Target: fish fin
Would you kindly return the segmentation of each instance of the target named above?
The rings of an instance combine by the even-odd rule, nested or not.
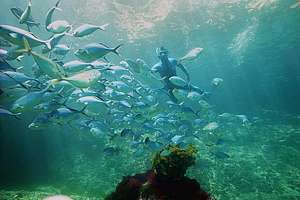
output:
[[[111,24],[107,23],[98,27],[101,29],[99,30],[106,31],[106,28]]]
[[[102,45],[107,48],[111,48],[105,44],[101,42],[98,43],[101,45]]]
[[[22,87],[28,91],[30,89],[28,87],[23,84],[23,83],[16,80],[15,78],[4,72],[0,71],[0,73],[1,73],[7,76],[13,80]]]
[[[40,28],[41,24],[42,23],[37,22],[32,24],[34,25],[32,26],[35,26],[39,28]]]
[[[22,56],[19,56],[15,59],[19,62],[21,62],[21,61],[24,56],[25,55],[20,55]],[[23,67],[22,66],[22,68],[23,68]]]
[[[118,51],[119,48],[125,44],[121,44],[117,46],[111,51],[114,53],[119,56],[121,56],[119,52]]]
[[[16,33],[9,33],[10,37],[17,38],[18,37]]]
[[[51,39],[47,40],[45,44],[48,50],[51,50],[53,48],[51,42],[52,44],[52,40],[55,38],[53,36]]]
[[[16,113],[15,115],[14,113],[14,116],[17,120],[21,120],[22,119],[18,116],[22,114],[20,113]]]
[[[109,62],[109,61],[104,55],[103,59],[107,62]]]
[[[58,36],[57,35],[61,36],[62,37],[67,33],[65,32],[63,33],[55,35],[57,34],[54,34],[54,35],[49,38],[51,39],[46,40],[45,44],[47,49],[50,51],[51,49],[52,51],[52,47],[53,49],[57,41]],[[61,39],[60,37],[59,41]]]
[[[87,117],[88,117],[90,116],[86,114],[85,111],[88,105],[87,103],[79,112],[80,113]]]
[[[27,23],[27,28],[28,32],[31,32],[30,27]]]
[[[58,96],[62,98],[64,98],[63,93],[62,95],[64,88],[63,86],[57,93]]]
[[[28,41],[24,36],[23,38],[24,46],[25,50],[27,53],[31,53],[32,50]]]
[[[54,92],[50,90],[50,87],[54,86],[50,83],[45,87],[47,88],[45,88],[40,92],[44,93],[49,92]]]
[[[71,32],[71,29],[70,31],[65,33],[65,35],[73,37],[74,35],[75,34]]]
[[[55,5],[55,8],[58,8],[61,1],[62,0],[58,0]]]

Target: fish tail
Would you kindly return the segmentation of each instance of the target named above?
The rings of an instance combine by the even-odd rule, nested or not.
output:
[[[58,8],[61,1],[62,0],[58,0],[55,5],[55,8]]]
[[[119,48],[125,44],[121,44],[117,46],[111,51],[114,53],[119,56],[121,56],[119,52],[118,51]]]
[[[51,50],[53,48],[52,43],[52,42],[54,38],[53,36],[52,38],[51,38],[45,42],[45,44],[48,50]]]
[[[34,25],[32,26],[35,26],[39,28],[40,28],[41,24],[42,23],[37,22],[32,24]]]
[[[101,29],[99,30],[106,31],[106,29],[109,25],[109,23],[107,23],[98,27]]]
[[[23,52],[24,53],[28,53],[29,55],[32,51],[32,48],[31,48],[29,43],[27,39],[24,37],[23,36],[24,48],[26,49],[21,49],[17,51],[21,53]]]
[[[27,24],[27,28],[28,32],[31,32],[30,26]]]
[[[46,86],[47,87],[43,89],[42,92],[42,93],[51,92],[52,92],[50,89],[51,86],[52,88],[52,84],[50,83]]]
[[[90,116],[86,114],[85,111],[88,105],[86,105],[78,112],[80,113],[87,117],[88,117]]]
[[[17,120],[21,120],[22,119],[18,116],[22,114],[20,113],[16,113],[15,115],[14,113],[14,116]]]

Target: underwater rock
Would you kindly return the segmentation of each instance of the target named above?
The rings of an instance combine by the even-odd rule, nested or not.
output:
[[[182,149],[177,146],[170,145],[165,148],[156,154],[153,160],[152,169],[144,173],[124,177],[122,181],[118,185],[115,191],[105,198],[105,200],[177,200],[212,200],[209,194],[202,189],[200,185],[195,179],[191,179],[185,176],[186,171],[191,165],[195,164],[195,155],[197,151],[194,146],[190,146],[186,149]]]

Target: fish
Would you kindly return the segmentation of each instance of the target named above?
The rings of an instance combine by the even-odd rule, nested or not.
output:
[[[0,49],[0,59],[2,62],[6,62],[8,60],[14,60],[21,55],[23,54],[21,53],[14,53],[15,48],[12,49],[14,50],[10,50],[10,52],[4,49]],[[8,66],[8,63],[7,64]]]
[[[12,46],[9,42],[5,40],[0,38],[0,45],[1,49],[3,47],[11,47]]]
[[[185,136],[181,135],[175,135],[175,136],[171,138],[171,142],[175,144],[181,144],[179,143],[183,142],[183,137]]]
[[[179,62],[187,61],[191,61],[199,57],[199,56],[202,52],[205,49],[198,47],[195,48],[191,50],[184,56],[179,59]]]
[[[30,81],[34,81],[38,83],[40,83],[37,79],[30,77],[22,73],[14,71],[0,71],[0,81],[1,79],[0,85],[2,89],[7,88],[13,87],[14,86],[19,85],[26,89],[28,88],[24,85],[25,82]]]
[[[216,145],[221,145],[225,143],[225,140],[221,138],[219,138],[218,140],[217,138]]]
[[[243,124],[249,122],[248,117],[245,115],[234,115],[239,119],[240,119]]]
[[[135,134],[132,129],[128,128],[124,128],[120,133],[120,135],[121,137],[132,136]]]
[[[224,118],[229,118],[233,117],[233,115],[229,113],[221,113],[223,114],[219,114],[218,116]]]
[[[105,147],[103,150],[103,153],[108,156],[112,156],[117,155],[120,153],[120,149],[117,147],[111,146],[107,146],[109,147]]]
[[[296,8],[300,6],[300,1],[299,1],[295,3],[290,6],[291,10],[292,9]]]
[[[162,147],[163,145],[163,144],[157,141],[152,141],[154,140],[150,139],[150,137],[146,136],[143,141],[143,142],[145,145],[146,146],[152,150],[156,151]]]
[[[75,51],[74,55],[81,60],[87,62],[92,62],[98,59],[102,58],[109,53],[111,53],[111,52],[119,56],[120,56],[118,49],[124,44],[121,44],[115,47],[116,48],[111,48],[106,45],[102,43],[91,43],[81,48],[76,51]]]
[[[94,128],[90,128],[89,132],[90,130],[90,134],[91,132],[93,136],[99,136],[97,137],[101,136],[105,136],[105,134],[106,132],[102,130],[103,129],[96,127],[92,127]]]
[[[135,73],[141,73],[141,66],[137,62],[130,59],[125,59],[124,63],[125,62],[127,63],[126,67],[127,66]]]
[[[51,46],[53,47],[52,49],[46,48],[48,47],[44,47],[42,50],[42,53],[45,54],[49,52],[55,48],[56,47],[60,45],[58,44],[61,40],[66,34],[65,32],[62,33],[53,35],[51,42]]]
[[[24,22],[24,24],[28,25],[27,26],[29,32],[30,31],[30,27],[40,27],[40,23],[36,22],[30,14]],[[14,16],[20,21],[20,19],[24,12],[21,8],[15,7],[14,7],[10,9]]]
[[[72,27],[68,21],[64,20],[57,20],[53,22],[47,26],[47,30],[50,32],[54,33],[55,34],[61,34],[61,33],[70,31]]]
[[[122,100],[118,102],[119,104],[120,105],[124,107],[129,108],[131,109],[132,107],[129,102],[125,100]]]
[[[93,70],[90,70],[75,74],[75,75],[69,77],[65,77],[54,81],[55,82],[59,81],[64,80],[70,83],[74,86],[80,88],[87,88],[94,84],[99,80],[101,76],[101,72],[97,71],[99,70],[91,69]]]
[[[110,87],[113,88],[117,91],[123,92],[125,93],[129,93],[133,91],[133,89],[125,83],[122,81],[111,81],[109,84]]]
[[[40,113],[39,115],[35,117],[31,123],[27,126],[30,129],[38,130],[42,129],[47,128],[52,125],[50,120],[49,121],[51,113]]]
[[[198,118],[193,121],[193,125],[196,127],[198,127],[202,125],[203,125],[204,121],[203,119]]]
[[[31,12],[31,8],[32,4],[31,0],[29,0],[28,3],[28,4],[25,10],[20,17],[19,22],[21,24],[25,23],[30,18]]]
[[[48,40],[41,40],[31,33],[22,29],[13,26],[7,25],[0,25],[0,37],[15,45],[17,45],[22,48],[25,48],[24,43],[24,39],[26,39],[30,45],[30,47],[44,46],[49,49],[52,49],[53,45],[53,40],[56,38],[53,36]]]
[[[110,24],[106,24],[99,26],[88,24],[84,24],[80,26],[74,30],[73,35],[75,37],[83,37],[91,34],[97,30],[100,30],[105,31],[107,26]]]
[[[73,73],[88,69],[88,67],[95,66],[91,63],[84,62],[77,60],[73,60],[68,62],[63,65],[64,70],[69,73]]]
[[[18,99],[14,102],[11,110],[14,111],[19,112],[28,110],[32,110],[34,106],[38,105],[39,104],[43,101],[43,96],[48,90],[49,92],[50,85],[50,83],[47,87],[42,90],[33,92],[30,92],[23,96]]]
[[[64,78],[65,73],[62,67],[58,64],[49,58],[46,57],[40,54],[30,50],[30,54],[31,54],[34,60],[37,64],[40,70],[45,74],[51,78],[56,78],[61,79],[63,76]]]
[[[226,159],[230,158],[230,155],[222,151],[218,150],[217,151],[213,153],[216,158],[221,159]]]
[[[202,130],[207,131],[212,131],[218,128],[219,126],[220,125],[216,122],[212,122],[208,124],[204,127],[203,128]]]
[[[21,113],[13,113],[10,111],[0,107],[0,116],[12,116],[16,118],[16,119],[20,119],[19,116]]]
[[[78,114],[81,114],[88,117],[89,116],[85,113],[85,109],[88,107],[86,106],[81,109],[82,110],[78,110],[68,107],[64,106],[64,107],[59,108],[53,111],[52,112],[51,119],[57,122],[61,122],[66,121],[67,118],[72,119]]]
[[[61,106],[60,105],[57,101],[51,101],[53,100],[45,102],[39,104],[35,106],[34,107],[35,110],[38,110],[44,112],[44,111],[48,111],[56,109]]]
[[[52,195],[54,196],[49,196],[42,199],[44,200],[73,200],[73,199],[67,196],[63,195]]]
[[[87,105],[86,111],[88,114],[101,115],[103,115],[102,116],[107,114],[109,110],[109,108],[106,102],[95,96],[86,96],[82,97],[81,96],[78,100],[77,98],[77,102],[79,102],[85,105]]]
[[[191,91],[187,94],[187,98],[193,101],[198,101],[202,99],[204,97],[202,95],[197,92],[193,91]]]
[[[7,70],[16,71],[16,69],[9,64],[6,60],[0,58],[0,71]]]
[[[55,5],[55,6],[49,9],[46,15],[45,26],[47,31],[48,31],[48,27],[52,22],[52,18],[55,10],[63,11],[62,10],[62,9],[58,7],[60,3],[61,0],[58,0]]]
[[[223,81],[223,79],[221,78],[214,78],[211,82],[212,85],[216,87],[220,85]]]
[[[55,46],[52,51],[54,54],[59,55],[65,56],[70,50],[70,47],[64,44],[59,44]]]
[[[106,68],[109,69],[109,66],[112,64],[98,60],[95,60],[97,61],[91,62],[91,66],[92,64],[93,68],[98,69],[102,69]]]
[[[170,82],[175,85],[180,86],[182,87],[187,86],[187,82],[185,80],[178,76],[173,76],[169,78]]]

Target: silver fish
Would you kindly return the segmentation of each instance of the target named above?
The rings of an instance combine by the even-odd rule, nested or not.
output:
[[[47,27],[52,23],[52,19],[54,11],[57,10],[61,11],[62,10],[58,7],[59,5],[61,0],[58,0],[54,7],[50,8],[48,12],[47,12],[45,24],[47,32],[48,31]]]
[[[48,31],[53,33],[55,34],[59,34],[65,32],[69,32],[67,31],[71,30],[72,26],[70,25],[68,21],[64,20],[59,20],[55,21],[48,25],[47,28]]]
[[[19,22],[21,24],[25,23],[30,18],[31,12],[31,8],[32,4],[31,0],[29,0],[28,3],[28,5],[25,10],[20,17]]]
[[[30,45],[30,47],[35,47],[43,45],[47,47],[48,49],[52,49],[52,40],[55,38],[53,37],[48,40],[41,40],[31,33],[22,29],[13,26],[7,25],[0,25],[0,37],[1,37],[6,40],[15,45],[17,45],[24,48],[24,38],[27,40]]]
[[[100,43],[91,43],[79,49],[74,53],[76,57],[77,57],[83,61],[88,62],[92,62],[103,57],[109,53],[115,53],[116,55],[120,55],[118,51],[117,50],[123,45],[121,44],[114,48],[111,48],[104,44]]]
[[[78,37],[83,37],[91,34],[97,30],[100,30],[105,31],[107,26],[109,25],[107,24],[105,24],[101,26],[99,26],[88,24],[84,24],[80,26],[74,30],[73,35],[73,36]]]
[[[22,113],[13,113],[10,111],[3,108],[0,108],[0,116],[12,116],[16,118],[16,119],[20,119],[18,116]]]
[[[199,58],[199,56],[203,50],[203,48],[198,47],[196,48],[195,48],[189,51],[186,55],[179,59],[179,62],[187,61],[191,61],[197,58],[198,56]]]

